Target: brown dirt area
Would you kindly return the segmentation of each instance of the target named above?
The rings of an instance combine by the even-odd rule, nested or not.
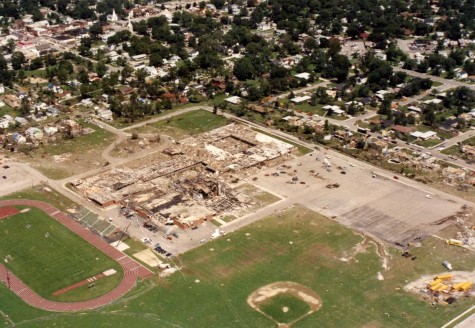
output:
[[[142,138],[134,139],[128,138],[121,142],[115,145],[113,149],[110,151],[109,155],[113,157],[117,157],[122,158],[127,157],[134,154],[146,151],[153,151],[157,149],[162,143],[156,142],[156,138]]]

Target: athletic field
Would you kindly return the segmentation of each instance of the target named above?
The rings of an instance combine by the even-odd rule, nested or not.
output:
[[[27,208],[26,212],[0,219],[0,258],[3,264],[38,294],[47,299],[63,301],[76,301],[94,298],[114,288],[122,278],[122,270],[119,264],[108,257],[64,226],[37,208]],[[57,296],[51,295],[56,291],[99,274],[113,268],[117,273],[94,282],[93,286],[84,286]],[[26,208],[18,207],[19,211]]]
[[[389,271],[382,268],[383,259],[377,254],[375,244],[335,222],[307,209],[295,207],[273,215],[239,231],[219,238],[174,260],[181,270],[166,278],[159,278],[142,282],[118,303],[103,308],[99,311],[85,311],[79,314],[53,314],[36,310],[32,311],[0,286],[0,302],[3,312],[9,315],[9,320],[21,327],[128,327],[247,327],[266,328],[277,327],[276,322],[293,322],[290,327],[439,327],[471,306],[474,299],[466,299],[448,306],[433,307],[413,294],[404,292],[401,287],[425,274],[436,274],[445,270],[441,265],[442,260],[450,259],[453,266],[461,270],[475,270],[475,254],[456,247],[447,247],[443,241],[433,238],[426,240],[420,248],[410,250],[418,258],[414,261],[402,257],[398,251],[390,250],[387,258]],[[308,295],[314,294],[320,303],[311,314],[305,315],[311,306],[297,297],[295,293],[288,292],[266,299],[254,298],[254,303],[259,303],[261,313],[249,304],[249,296],[267,286],[281,282],[284,286],[288,281],[309,289]],[[384,279],[378,278],[379,271]]]

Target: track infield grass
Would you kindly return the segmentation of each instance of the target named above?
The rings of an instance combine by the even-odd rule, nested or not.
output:
[[[318,294],[323,306],[317,311],[297,321],[291,327],[438,327],[464,311],[474,303],[472,298],[463,299],[449,306],[432,306],[415,295],[405,292],[402,288],[407,283],[427,274],[434,275],[445,271],[440,262],[448,258],[456,270],[475,270],[475,255],[460,248],[446,246],[443,241],[433,238],[426,239],[419,248],[410,249],[418,259],[414,261],[403,258],[397,250],[389,249],[388,271],[383,271],[381,258],[376,254],[376,246],[370,242],[364,251],[354,254],[354,247],[363,240],[362,236],[312,211],[296,206],[257,222],[234,233],[226,235],[174,259],[181,271],[170,276],[146,280],[138,283],[137,287],[121,300],[109,306],[79,314],[35,314],[36,321],[29,321],[33,316],[25,312],[29,308],[17,300],[13,300],[4,287],[0,285],[0,302],[4,299],[13,302],[2,311],[9,315],[10,320],[22,327],[48,327],[54,325],[64,327],[104,326],[128,327],[276,327],[276,323],[250,307],[246,301],[249,295],[260,287],[279,281],[292,281],[306,286]],[[377,280],[377,272],[382,272],[384,280]],[[342,261],[343,256],[349,260]]]
[[[16,214],[0,221],[0,259],[9,261],[2,263],[38,294],[47,299],[58,301],[77,301],[95,298],[113,289],[122,280],[122,270],[119,264],[111,259],[64,226],[37,208],[30,208],[28,212]],[[52,296],[53,292],[103,272],[109,269],[115,269],[117,274],[97,280],[93,289],[86,286],[81,287],[58,296]]]

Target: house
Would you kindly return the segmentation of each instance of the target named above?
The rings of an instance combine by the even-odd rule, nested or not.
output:
[[[15,122],[19,124],[21,126],[23,126],[27,124],[28,122],[28,120],[22,117],[16,117],[15,120]]]
[[[241,98],[237,96],[231,96],[233,97],[226,98],[225,101],[234,105],[237,105],[241,103]]]
[[[250,108],[251,110],[260,114],[265,114],[273,112],[273,110],[272,108],[255,105],[251,105]]]
[[[404,135],[408,135],[416,130],[415,129],[414,127],[403,126],[399,125],[395,125],[391,127],[392,132],[393,131],[398,132]]]
[[[432,104],[438,104],[442,103],[442,100],[440,99],[431,99],[423,101],[423,104],[427,104],[425,105]]]
[[[345,113],[346,112],[339,107],[341,106],[335,105],[326,105],[322,107],[322,108],[328,112],[335,113],[333,114],[341,115]]]
[[[407,107],[408,111],[409,111],[419,114],[423,113],[422,112],[422,109],[418,107],[414,106],[409,106]]]
[[[334,90],[339,91],[337,92],[342,92],[346,89],[347,85],[344,83],[340,83],[336,85],[335,84]]]
[[[96,112],[99,117],[104,120],[111,121],[113,120],[113,114],[111,110],[107,109],[98,109]]]
[[[416,131],[409,134],[412,135],[410,136],[423,140],[427,140],[432,138],[437,137],[437,133],[433,131],[419,132],[421,131]]]
[[[135,91],[134,90],[133,88],[128,86],[124,86],[124,87],[119,88],[119,92],[124,96],[126,96],[131,94]]]
[[[21,101],[20,98],[15,95],[14,95],[8,94],[10,95],[5,95],[3,99],[5,103],[9,106],[13,108],[17,108],[21,105]]]
[[[57,133],[58,132],[58,128],[53,126],[45,126],[43,129],[44,133],[48,136],[51,136]]]
[[[59,115],[60,111],[55,107],[53,106],[49,106],[46,108],[46,112],[47,116],[51,116],[55,117]]]
[[[0,129],[7,129],[9,127],[10,123],[7,119],[3,118],[1,119],[0,120]]]
[[[42,132],[39,128],[33,127],[31,127],[27,129],[25,133],[27,138],[33,141],[37,141],[43,139],[43,130]]]
[[[17,133],[13,133],[11,137],[12,141],[13,142],[17,144],[21,144],[26,143],[26,138],[22,135],[20,133],[16,132]]]
[[[61,126],[62,129],[65,133],[70,135],[74,137],[79,136],[77,135],[81,134],[82,130],[81,126],[75,121],[70,119],[65,119],[67,120],[62,121]]]
[[[5,92],[5,88],[3,84],[0,84],[0,94],[3,94]]]
[[[3,116],[3,119],[7,120],[11,125],[15,124],[15,119],[10,115],[7,114]]]
[[[311,74],[306,72],[304,72],[302,73],[296,74],[295,77],[299,79],[307,80],[307,82],[310,78]]]
[[[298,96],[300,97],[295,97],[289,100],[295,104],[300,104],[311,99],[311,97],[309,96]]]
[[[440,124],[440,128],[446,130],[446,131],[450,131],[456,128],[458,128],[457,127],[459,123],[457,119],[458,118],[448,118]]]

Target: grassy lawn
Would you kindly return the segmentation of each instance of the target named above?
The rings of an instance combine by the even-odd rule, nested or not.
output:
[[[36,70],[29,70],[25,71],[25,76],[28,77],[35,77],[46,78],[46,70],[44,69],[38,69]]]
[[[444,271],[440,263],[444,259],[450,259],[456,269],[471,270],[475,268],[475,256],[460,249],[446,246],[443,241],[432,239],[425,241],[421,247],[410,251],[419,258],[415,261],[404,259],[394,250],[390,250],[389,271],[381,269],[381,261],[372,244],[363,252],[346,262],[340,260],[363,238],[348,229],[312,211],[297,207],[285,211],[202,246],[180,257],[181,272],[159,280],[157,287],[146,290],[150,282],[140,283],[136,292],[123,302],[97,312],[56,316],[41,323],[46,327],[54,323],[58,326],[77,327],[93,324],[97,326],[102,323],[118,327],[223,327],[262,327],[274,327],[275,323],[251,308],[246,302],[247,296],[260,287],[278,281],[292,281],[305,285],[319,294],[322,300],[322,308],[292,325],[294,327],[329,327],[405,327],[433,327],[440,326],[472,305],[473,300],[463,299],[449,306],[440,306],[436,309],[416,296],[403,291],[402,286],[424,274],[434,274]],[[279,304],[270,304],[268,311],[277,311]],[[377,279],[377,272],[382,272],[385,279],[381,281]],[[39,327],[37,322],[23,326]],[[293,304],[301,311],[304,305]]]
[[[134,130],[135,132],[144,133],[163,133],[171,136],[175,138],[179,138],[191,135],[193,135],[209,131],[225,125],[230,122],[222,116],[214,114],[205,110],[197,110],[178,115],[166,120],[148,124],[145,126]]]
[[[473,299],[464,298],[451,305],[433,307],[415,295],[403,291],[402,286],[424,274],[434,275],[443,271],[442,260],[449,259],[457,270],[475,270],[475,254],[460,248],[446,246],[443,241],[431,237],[423,243],[421,247],[410,250],[418,259],[414,261],[401,257],[399,251],[389,249],[389,271],[382,270],[381,260],[373,244],[346,262],[341,260],[343,256],[347,257],[363,238],[337,223],[309,210],[299,207],[294,207],[257,222],[236,232],[215,240],[183,255],[174,261],[180,264],[181,272],[168,277],[141,282],[123,301],[97,311],[49,316],[42,312],[28,312],[28,307],[17,302],[0,285],[0,300],[10,302],[1,308],[14,323],[22,323],[20,327],[82,327],[86,326],[141,327],[275,327],[275,323],[250,307],[246,301],[247,297],[260,287],[279,281],[293,281],[306,286],[318,294],[322,301],[322,309],[296,322],[293,327],[439,327],[472,305]],[[294,300],[281,299],[277,303],[268,305],[267,311],[277,314],[280,304],[297,309],[294,313],[303,311],[303,304],[295,304]],[[383,273],[384,280],[377,280],[377,272]]]
[[[11,107],[7,105],[4,106],[0,107],[0,116],[3,116],[8,114],[9,115],[10,115],[16,111]]]
[[[463,153],[462,152],[459,145],[454,145],[441,151],[441,153],[448,155],[451,155],[466,159],[468,159],[466,155]],[[464,145],[466,145],[475,146],[475,137],[472,137],[462,141],[463,146]]]
[[[30,188],[22,190],[22,191],[10,194],[8,196],[0,197],[0,199],[16,199],[20,198],[33,200],[37,200],[46,202],[59,209],[63,211],[73,208],[78,205],[72,201],[61,194],[49,188],[50,191],[42,190],[48,185],[41,185]]]
[[[333,119],[340,120],[344,120],[348,118],[346,115],[337,115],[335,114],[331,116],[327,116],[327,111],[323,109],[323,105],[319,104],[318,103],[315,107],[307,103],[296,105],[295,106],[295,110],[298,112],[305,112],[311,114],[315,114],[322,117],[329,117]]]
[[[8,256],[9,260],[5,265],[36,292],[44,298],[63,301],[76,301],[94,298],[114,288],[120,281],[122,277],[122,270],[118,264],[43,212],[35,208],[31,208],[27,213],[20,213],[6,219],[0,220],[0,258],[4,259]],[[115,269],[118,273],[109,277],[98,280],[94,288],[83,287],[59,296],[51,295],[55,291],[98,274],[109,269]]]
[[[51,155],[60,155],[65,153],[82,154],[91,150],[94,150],[98,148],[105,147],[111,143],[115,139],[114,134],[98,127],[96,125],[88,123],[83,123],[83,126],[94,130],[94,132],[74,138],[70,139],[64,139],[55,144],[51,144],[47,145],[40,150]]]
[[[313,150],[309,148],[296,143],[285,138],[280,137],[262,130],[255,128],[251,128],[254,130],[258,132],[272,137],[278,140],[284,141],[285,142],[294,146],[298,149],[299,155],[305,155],[313,151]]]
[[[428,139],[426,140],[418,140],[414,142],[414,144],[419,145],[423,147],[428,148],[433,147],[441,143],[443,141],[436,139]]]

